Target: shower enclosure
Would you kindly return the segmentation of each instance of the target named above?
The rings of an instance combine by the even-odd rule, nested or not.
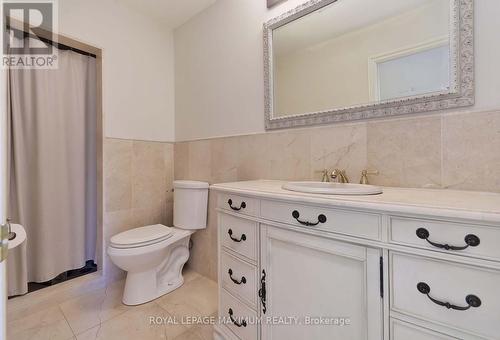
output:
[[[28,281],[34,289],[97,269],[95,264],[100,262],[99,232],[102,221],[101,213],[102,189],[102,133],[100,87],[100,51],[87,45],[75,42],[59,36],[58,43],[44,40],[58,50],[58,69],[9,69],[7,76],[8,106],[7,115],[7,182],[8,187],[7,212],[12,222],[22,225],[26,229],[27,237],[24,252],[12,254],[15,266],[8,265],[8,295],[20,295],[28,292]],[[24,33],[22,39],[38,39],[38,37]]]

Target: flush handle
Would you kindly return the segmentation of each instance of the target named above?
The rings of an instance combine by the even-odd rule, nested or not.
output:
[[[480,239],[476,235],[470,234],[466,235],[464,239],[466,246],[454,246],[447,244],[442,244],[433,242],[429,240],[430,234],[428,230],[424,228],[420,228],[416,230],[416,234],[418,238],[425,240],[434,247],[447,250],[451,250],[458,251],[467,249],[469,247],[477,247],[480,243]]]

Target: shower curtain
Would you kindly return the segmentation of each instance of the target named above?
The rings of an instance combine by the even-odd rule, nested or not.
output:
[[[94,57],[67,50],[59,50],[57,70],[9,70],[10,111],[9,116],[9,194],[8,211],[13,222],[24,226],[27,233],[27,262],[28,282],[45,282],[68,270],[84,267],[86,260],[95,259],[97,224],[96,103],[96,61]]]

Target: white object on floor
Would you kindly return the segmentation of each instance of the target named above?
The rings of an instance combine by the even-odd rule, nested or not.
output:
[[[26,246],[27,242],[27,235],[24,227],[18,224],[11,224],[11,231],[15,233],[16,237],[8,242],[7,273],[7,283],[8,296],[24,295],[28,292],[27,263],[27,250]]]
[[[193,181],[174,181],[174,227],[169,227],[159,224],[137,228],[120,233],[112,237],[108,249],[108,254],[114,264],[127,272],[123,298],[123,303],[127,305],[136,305],[148,302],[174,290],[183,284],[182,270],[189,257],[189,239],[196,229],[205,229],[207,223],[208,183]]]

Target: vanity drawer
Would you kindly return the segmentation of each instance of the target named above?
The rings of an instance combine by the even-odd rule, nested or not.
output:
[[[397,312],[439,324],[478,336],[497,338],[500,331],[500,271],[485,269],[478,267],[393,252],[390,252],[391,309]],[[465,310],[458,310],[439,305],[439,302],[449,303],[457,307],[469,308]]]
[[[222,245],[227,248],[235,252],[244,256],[253,261],[256,261],[258,241],[257,240],[257,223],[252,221],[243,219],[225,214],[219,214],[219,237]]]
[[[283,203],[275,201],[263,201],[261,203],[261,217],[267,219],[285,223],[297,226],[307,227],[313,229],[376,240],[381,240],[381,215],[336,209],[320,208],[289,203]]]
[[[393,340],[452,340],[458,340],[459,338],[452,337],[424,328],[405,322],[395,319],[391,318],[390,324],[391,328],[390,335],[391,333],[390,339]]]
[[[256,319],[256,312],[246,306],[240,301],[230,294],[223,288],[221,291],[219,316],[225,320],[227,320],[226,326],[241,339],[246,340],[253,340],[258,339],[258,331]],[[236,321],[237,324],[230,321],[231,319]]]
[[[234,295],[244,300],[252,307],[256,310],[257,300],[257,270],[255,266],[247,263],[231,255],[224,251],[221,251],[221,276],[222,286]]]
[[[500,228],[446,222],[442,221],[396,217],[391,217],[390,242],[400,244],[409,245],[461,255],[490,258],[500,260]],[[457,247],[453,250],[449,246]]]
[[[254,216],[258,216],[259,212],[259,200],[252,198],[246,197],[230,194],[218,194],[218,207],[222,209],[246,215]]]

